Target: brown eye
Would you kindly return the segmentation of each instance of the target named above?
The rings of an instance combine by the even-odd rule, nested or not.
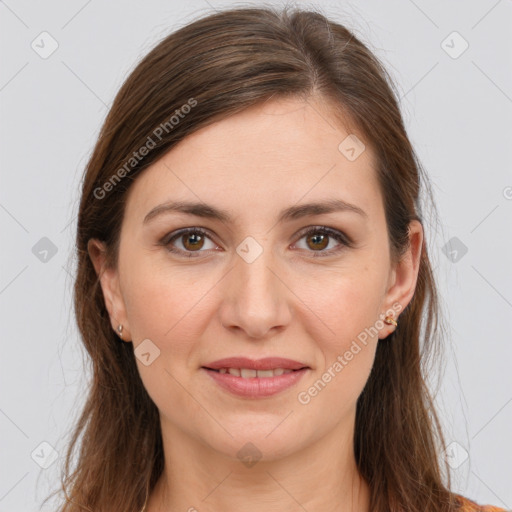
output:
[[[204,236],[201,234],[193,233],[186,234],[182,235],[181,239],[182,243],[186,250],[190,250],[192,251],[203,248],[204,242]]]
[[[216,245],[212,241],[208,231],[199,228],[186,228],[165,237],[160,243],[167,248],[170,252],[189,257],[198,256],[210,249],[215,249]],[[209,242],[210,246],[207,245]]]
[[[304,249],[314,257],[321,256],[328,256],[333,254],[348,247],[352,247],[352,241],[343,233],[337,230],[323,226],[317,226],[303,231],[299,241],[305,238],[305,247],[299,247],[300,249]],[[330,242],[339,242],[333,244]]]
[[[307,236],[306,240],[309,247],[314,250],[321,250],[327,247],[329,239],[328,235],[323,234],[319,234],[315,233],[317,234],[312,234]]]

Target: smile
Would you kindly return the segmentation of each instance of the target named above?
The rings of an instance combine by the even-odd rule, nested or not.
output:
[[[260,370],[240,368],[221,368],[217,370],[212,370],[218,372],[221,374],[225,374],[227,373],[234,376],[244,378],[267,378],[274,377],[293,372],[294,370],[281,368],[271,369],[266,369]]]
[[[221,368],[217,370],[209,368],[202,367],[201,370],[206,373],[209,377],[219,389],[232,395],[246,399],[259,399],[273,396],[283,392],[295,386],[299,381],[311,369],[305,367],[297,370],[278,368],[265,370],[261,370],[232,368]]]

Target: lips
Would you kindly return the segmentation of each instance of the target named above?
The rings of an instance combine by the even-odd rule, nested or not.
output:
[[[298,361],[277,357],[272,357],[255,360],[242,357],[233,357],[219,360],[209,363],[201,368],[220,388],[236,396],[248,399],[258,399],[273,396],[297,384],[311,368],[305,364]]]
[[[214,370],[229,369],[265,371],[282,369],[283,370],[290,370],[294,371],[309,367],[307,364],[294,360],[278,357],[270,357],[254,360],[243,357],[231,357],[218,360],[204,365],[203,367],[207,369]]]

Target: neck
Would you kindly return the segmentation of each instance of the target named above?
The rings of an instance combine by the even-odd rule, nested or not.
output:
[[[269,511],[312,512],[369,512],[369,486],[358,472],[353,451],[352,432],[347,432],[340,443],[340,430],[332,431],[329,439],[324,437],[300,451],[281,457],[264,457],[253,465],[246,465],[236,458],[231,458],[190,438],[183,432],[162,424],[165,459],[165,469],[149,497],[146,512],[167,512],[173,510],[196,512],[233,512],[241,510],[245,512],[260,512],[264,508]]]

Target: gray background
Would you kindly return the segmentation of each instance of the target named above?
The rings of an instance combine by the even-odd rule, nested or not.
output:
[[[58,484],[58,458],[62,459],[71,427],[80,410],[87,379],[71,306],[74,265],[72,253],[80,178],[108,108],[121,84],[138,59],[173,29],[233,2],[151,0],[146,2],[85,0],[33,2],[9,0],[0,2],[1,65],[0,69],[1,149],[0,222],[2,233],[0,288],[1,333],[0,384],[0,512],[36,511],[45,495]],[[375,0],[356,2],[318,2],[298,5],[320,6],[324,13],[353,29],[383,61],[398,84],[403,112],[410,137],[433,183],[442,226],[427,225],[428,241],[442,295],[449,341],[437,399],[448,442],[452,443],[448,457],[454,468],[454,489],[480,502],[512,508],[512,429],[511,340],[512,298],[511,243],[512,199],[511,147],[512,139],[512,0],[450,1]],[[43,54],[51,50],[52,38],[59,46],[49,57]]]

